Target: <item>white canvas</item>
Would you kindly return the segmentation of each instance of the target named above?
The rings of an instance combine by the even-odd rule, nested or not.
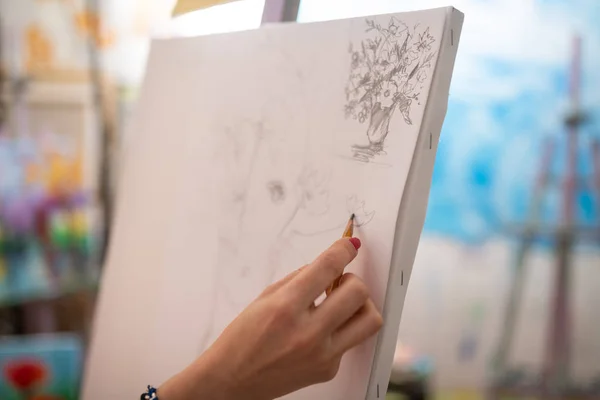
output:
[[[268,285],[308,262],[340,236],[350,214],[357,214],[355,234],[364,243],[359,255],[348,270],[360,276],[369,287],[375,303],[384,314],[385,326],[380,334],[345,355],[338,375],[333,381],[301,390],[285,399],[359,399],[384,397],[405,293],[423,221],[435,152],[448,97],[448,91],[463,15],[449,8],[311,24],[272,26],[253,31],[205,37],[158,41],[154,43],[120,186],[117,217],[98,308],[83,393],[83,399],[134,398],[148,383],[157,385],[187,365],[214,341],[225,326]]]

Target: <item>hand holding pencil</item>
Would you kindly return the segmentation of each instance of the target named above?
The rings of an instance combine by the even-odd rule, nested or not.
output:
[[[270,286],[227,327],[211,348],[186,369],[161,386],[158,391],[159,398],[167,400],[183,400],[193,398],[213,398],[216,392],[221,400],[253,400],[278,398],[307,386],[333,379],[339,370],[343,355],[349,350],[362,343],[377,332],[383,324],[381,315],[370,297],[368,288],[359,277],[351,273],[343,273],[346,266],[357,256],[361,240],[352,237],[353,221],[351,217],[343,238],[338,240],[311,263]],[[325,290],[331,294],[317,306],[316,301]]]

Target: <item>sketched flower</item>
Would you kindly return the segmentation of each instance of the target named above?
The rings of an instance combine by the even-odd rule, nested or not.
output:
[[[373,218],[375,214],[375,211],[368,211],[365,207],[365,201],[358,198],[357,194],[354,194],[346,198],[347,209],[350,214],[354,213],[355,215],[356,226],[358,227],[363,226],[369,223]]]
[[[411,65],[413,61],[414,61],[418,58],[419,54],[418,51],[412,50],[410,50],[406,52],[403,58],[403,61],[404,65]]]
[[[419,39],[416,46],[418,51],[431,50],[431,46],[435,40],[433,36],[429,34],[429,28],[427,28],[423,33],[419,34]]]
[[[37,360],[30,360],[22,359],[7,363],[4,368],[4,374],[7,381],[16,389],[21,392],[26,392],[28,393],[43,383],[48,376],[48,371],[46,366],[41,362]]]
[[[418,82],[424,82],[427,78],[427,71],[422,69],[417,73],[416,77]]]
[[[399,34],[403,32],[406,28],[406,26],[403,22],[398,19],[394,17],[392,17],[389,22],[388,25],[388,30],[392,35],[399,36]]]
[[[362,111],[358,114],[358,117],[360,123],[361,123],[365,122],[366,118],[366,114],[364,110]]]

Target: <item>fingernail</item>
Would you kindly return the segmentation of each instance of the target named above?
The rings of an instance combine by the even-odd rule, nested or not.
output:
[[[353,237],[349,239],[349,240],[355,248],[357,250],[361,247],[361,243],[360,239],[356,237]]]

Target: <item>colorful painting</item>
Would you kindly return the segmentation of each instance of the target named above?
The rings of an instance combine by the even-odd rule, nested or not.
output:
[[[84,188],[82,154],[78,144],[74,144],[57,135],[41,135],[34,138],[16,138],[0,137],[0,299],[45,290],[53,290],[59,285],[80,282],[90,274],[94,246],[90,210],[92,198]]]
[[[80,373],[83,365],[82,360],[83,353],[81,341],[78,337],[69,335],[54,335],[52,336],[42,336],[11,338],[0,340],[0,399],[5,400],[78,400]]]

